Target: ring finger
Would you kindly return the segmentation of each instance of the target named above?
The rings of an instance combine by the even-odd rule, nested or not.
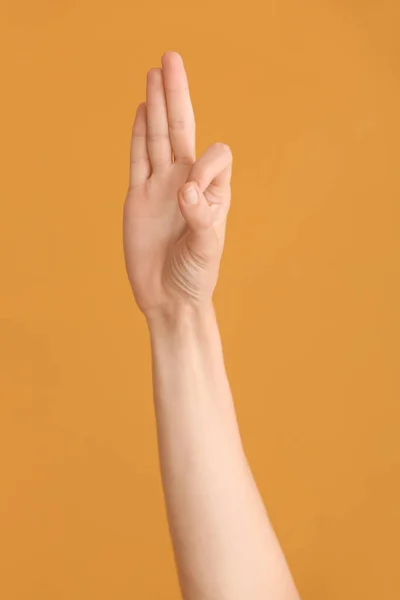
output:
[[[153,171],[166,170],[172,163],[172,151],[169,134],[168,123],[167,108],[163,80],[162,68],[156,68],[150,69],[147,74],[146,96],[147,118],[147,148]]]

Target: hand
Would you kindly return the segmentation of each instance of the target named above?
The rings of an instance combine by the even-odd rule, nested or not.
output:
[[[138,105],[132,132],[130,180],[123,212],[123,238],[126,269],[136,302],[147,318],[156,313],[168,313],[183,305],[199,306],[210,303],[217,280],[224,243],[227,216],[231,197],[232,154],[227,144],[213,143],[196,162],[195,147],[195,120],[189,92],[187,76],[181,56],[175,52],[166,52],[162,58],[162,68],[153,68],[147,72],[146,101]],[[185,203],[184,192],[189,192],[190,202]]]

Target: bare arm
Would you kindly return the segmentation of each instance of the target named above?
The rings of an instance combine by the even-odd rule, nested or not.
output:
[[[228,381],[226,376],[219,333],[213,309],[209,306],[196,313],[181,313],[169,320],[154,321],[149,323],[153,353],[153,375],[161,470],[171,534],[184,598],[188,600],[293,600],[298,598],[282,552],[272,529],[242,448]]]
[[[226,219],[230,202],[231,153],[225,144],[213,144],[196,162],[194,146],[194,118],[188,93],[187,80],[181,57],[174,52],[163,56],[163,70],[152,69],[148,74],[146,106],[139,106],[133,131],[131,183],[124,209],[124,245],[128,274],[137,303],[146,317],[150,332],[153,364],[153,382],[160,462],[168,518],[182,592],[185,600],[298,600],[298,595],[281,549],[272,528],[243,451],[229,384],[225,370],[222,347],[212,299],[224,243]],[[186,204],[181,193],[191,185],[194,181],[198,199],[196,203]]]

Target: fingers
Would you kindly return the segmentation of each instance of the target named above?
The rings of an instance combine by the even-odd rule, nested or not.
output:
[[[178,194],[179,207],[188,227],[190,234],[188,238],[188,243],[191,250],[199,257],[207,258],[213,256],[218,250],[218,241],[216,232],[213,226],[213,217],[212,212],[205,197],[199,188],[197,182],[190,182],[183,185]]]
[[[188,80],[183,61],[181,56],[175,52],[166,52],[162,57],[162,66],[165,92],[167,104],[168,122],[169,134],[174,155],[175,161],[179,161],[193,163],[195,160],[195,120],[194,113],[190,97]]]
[[[226,216],[230,203],[230,185],[233,159],[231,150],[225,143],[213,143],[194,164],[185,184],[179,189],[178,199],[181,212],[191,233],[189,240],[192,249],[210,256],[216,251],[216,240],[220,250],[223,246],[225,235],[225,226]],[[214,220],[215,214],[212,204],[223,206],[223,212],[218,214],[224,218]]]
[[[233,157],[229,146],[223,143],[217,142],[208,147],[201,157],[200,156],[194,164],[186,181],[196,181],[202,193],[212,185],[212,192],[217,196],[220,191],[222,195],[230,185],[232,172],[232,165]]]
[[[209,206],[198,186],[196,182],[188,182],[179,190],[178,197],[181,211],[190,229],[195,230],[206,229],[212,225],[212,214]]]
[[[146,95],[147,117],[147,148],[153,171],[164,170],[172,165],[172,150],[169,135],[167,109],[164,89],[162,68],[157,68],[150,69],[147,74]]]
[[[138,105],[132,130],[131,146],[130,153],[130,187],[132,188],[143,184],[150,175],[151,173],[151,167],[147,150],[147,143],[146,139],[147,135],[146,116],[146,104],[143,102]]]

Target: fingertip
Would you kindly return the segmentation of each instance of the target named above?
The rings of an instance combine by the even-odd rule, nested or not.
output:
[[[135,115],[132,126],[132,135],[144,135],[146,131],[146,103],[141,101],[137,106]]]
[[[157,67],[153,67],[148,70],[147,72],[146,79],[146,83],[148,89],[149,87],[150,86],[154,86],[158,81],[161,76],[162,78],[162,68],[158,66]]]
[[[185,204],[185,196],[187,192],[192,188],[197,196],[198,200],[199,199],[201,194],[199,185],[197,181],[192,180],[187,182],[183,184],[179,190],[178,196]]]
[[[161,60],[163,67],[165,62],[166,64],[170,59],[174,60],[177,59],[183,62],[183,58],[181,54],[179,52],[170,50],[163,53]]]
[[[233,160],[233,153],[231,148],[228,144],[224,143],[223,145],[224,147],[224,151],[228,154],[230,162],[234,161]]]
[[[137,105],[136,115],[138,118],[143,117],[146,111],[146,102],[140,102],[138,106]]]

